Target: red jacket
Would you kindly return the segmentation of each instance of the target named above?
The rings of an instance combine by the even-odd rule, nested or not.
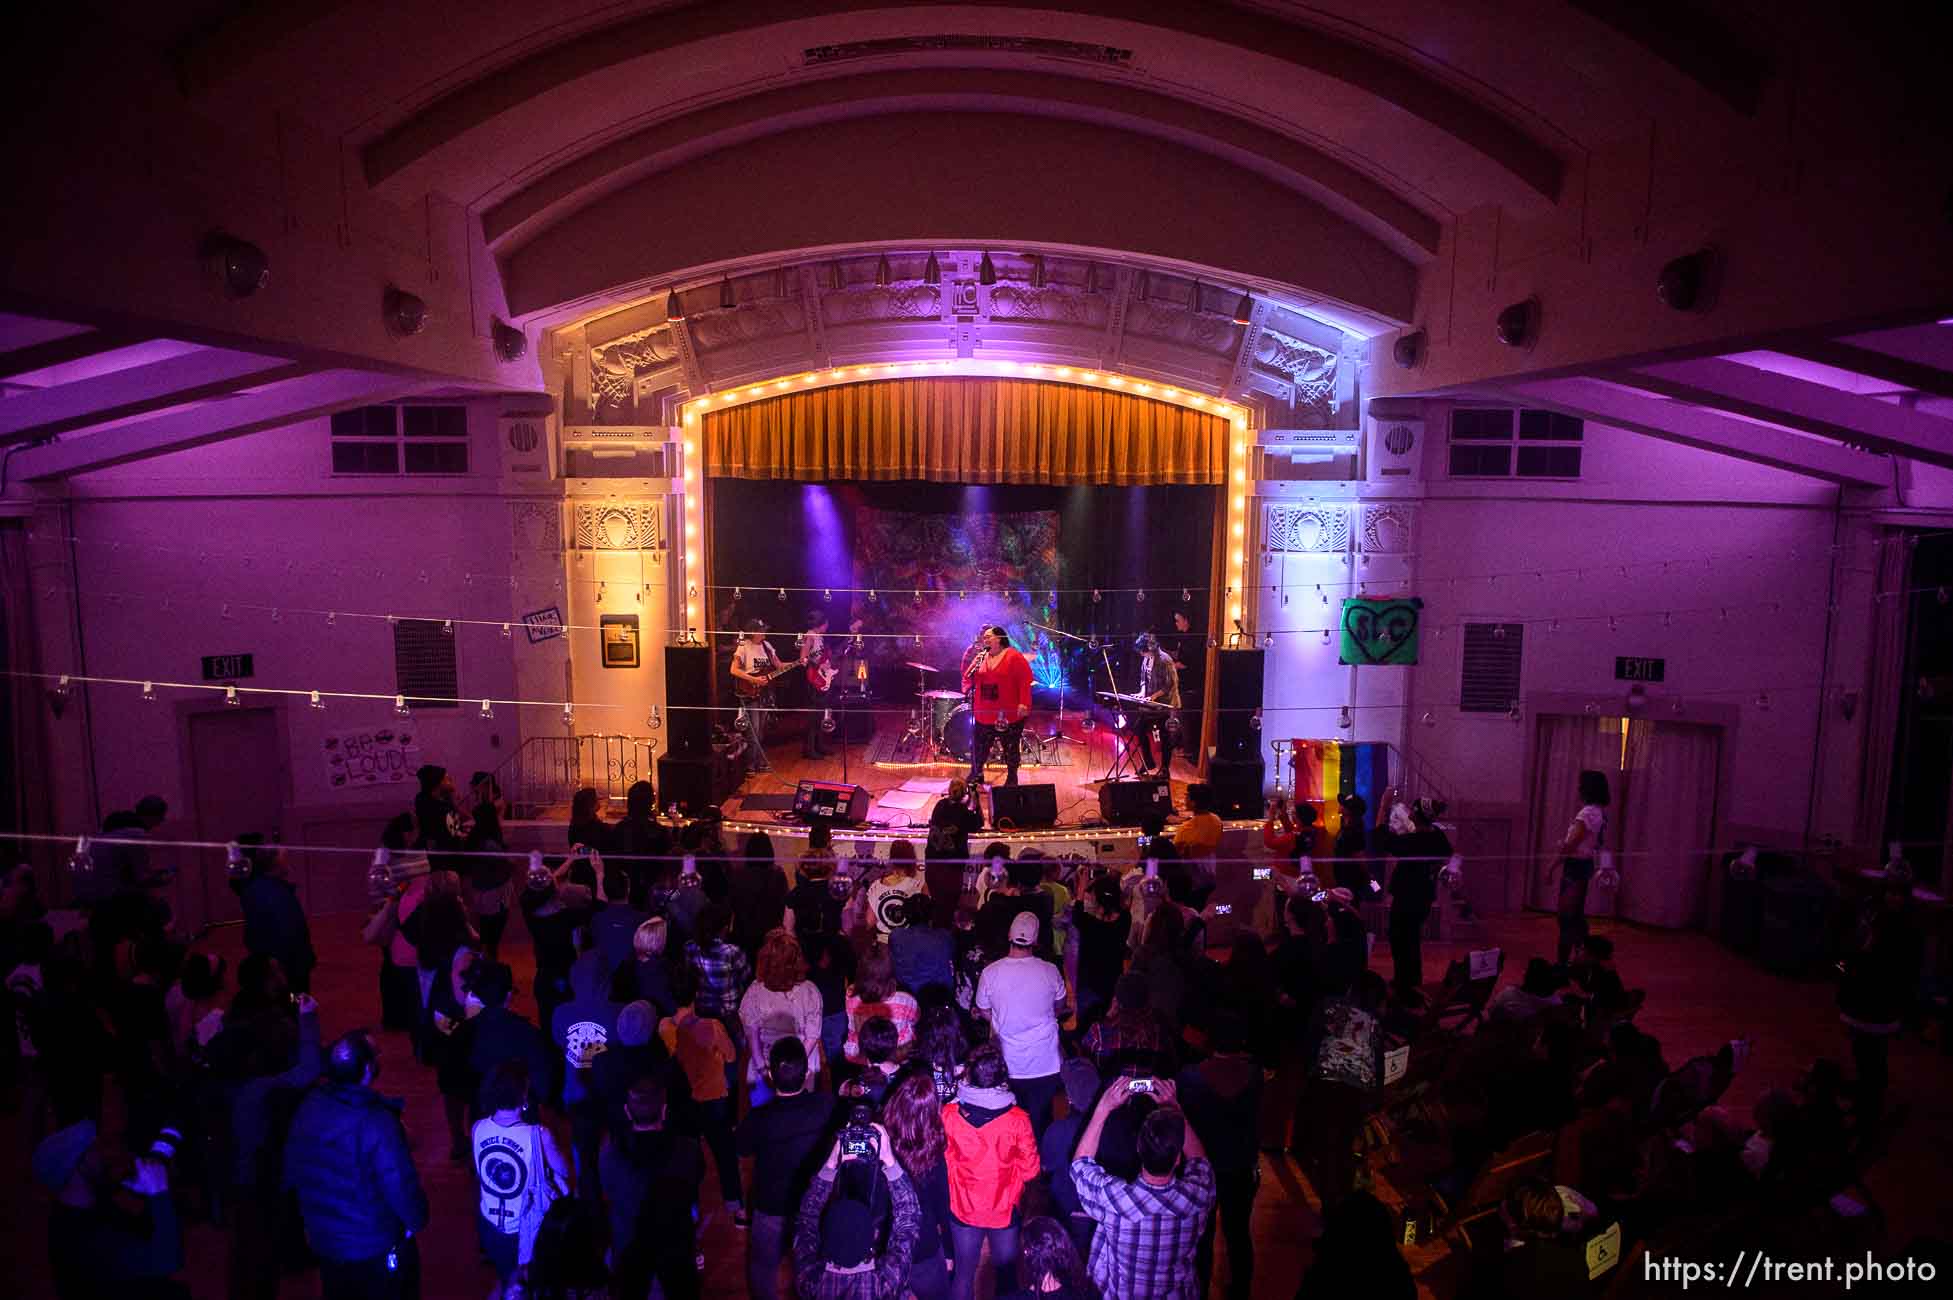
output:
[[[974,685],[974,715],[977,722],[989,725],[1001,725],[1023,720],[1028,716],[1031,705],[1032,672],[1026,656],[1014,648],[1007,648],[993,658],[989,667],[972,671],[966,685]]]
[[[1025,1185],[1040,1173],[1038,1143],[1029,1119],[1022,1107],[1013,1106],[978,1126],[964,1117],[960,1103],[950,1102],[941,1111],[947,1139],[946,1158],[951,1208],[958,1220],[976,1228],[1007,1228]]]

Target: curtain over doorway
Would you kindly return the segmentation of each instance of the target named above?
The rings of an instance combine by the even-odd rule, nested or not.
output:
[[[1548,714],[1538,716],[1532,847],[1527,897],[1530,907],[1553,910],[1557,880],[1547,876],[1579,805],[1578,773],[1590,769],[1606,773],[1611,789],[1607,841],[1622,875],[1618,891],[1589,890],[1588,909],[1592,913],[1668,928],[1695,928],[1705,923],[1718,807],[1722,731],[1718,727],[1617,717]]]

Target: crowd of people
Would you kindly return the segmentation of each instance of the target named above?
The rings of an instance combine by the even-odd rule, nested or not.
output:
[[[1344,802],[1336,841],[1321,842],[1318,808],[1271,805],[1259,857],[1219,857],[1220,820],[1200,805],[1174,829],[1149,824],[1130,863],[1078,863],[969,843],[981,824],[953,783],[923,844],[854,860],[819,825],[789,874],[764,833],[731,846],[716,815],[668,824],[644,782],[610,823],[594,790],[577,796],[563,853],[510,855],[493,777],[478,773],[463,797],[443,768],[424,768],[415,805],[388,824],[370,876],[382,1027],[403,1032],[441,1094],[451,1160],[473,1170],[475,1239],[426,1243],[430,1211],[397,1103],[381,1092],[382,1036],[362,1027],[325,1038],[308,982],[318,959],[280,847],[241,842],[232,864],[247,952],[235,968],[174,931],[135,833],[81,898],[83,921],[57,941],[31,872],[13,872],[0,899],[0,959],[15,1012],[6,1079],[34,1138],[33,1174],[52,1197],[48,1247],[58,1296],[181,1296],[185,1218],[223,1225],[229,1295],[274,1297],[288,1273],[316,1266],[326,1297],[415,1297],[425,1250],[478,1252],[492,1298],[697,1296],[707,1285],[706,1226],[719,1215],[743,1241],[744,1289],[761,1300],[931,1300],[1006,1297],[1247,1300],[1257,1279],[1252,1219],[1268,1152],[1292,1152],[1324,1212],[1300,1295],[1415,1295],[1406,1247],[1442,1233],[1453,1245],[1441,1294],[1573,1295],[1599,1283],[1635,1242],[1847,1239],[1872,1217],[1852,1189],[1891,1127],[1884,1046],[1907,1018],[1919,971],[1918,931],[1897,888],[1867,915],[1846,963],[1844,1008],[1856,1075],[1825,1059],[1741,1117],[1717,1103],[1748,1051],[1741,1039],[1674,1067],[1634,1020],[1643,1003],[1570,901],[1605,871],[1606,782],[1590,780],[1561,854],[1562,946],[1509,987],[1464,958],[1428,981],[1420,944],[1438,890],[1461,869],[1433,801]],[[519,911],[534,959],[526,991],[502,948]],[[1391,947],[1391,979],[1369,966],[1375,929]],[[1375,1195],[1380,1171],[1409,1196]]]

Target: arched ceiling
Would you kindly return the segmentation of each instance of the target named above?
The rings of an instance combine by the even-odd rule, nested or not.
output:
[[[587,275],[547,284],[535,274],[541,247],[593,246],[635,186],[684,194],[727,150],[774,159],[830,136],[867,139],[861,121],[969,119],[960,139],[988,133],[1070,183],[1049,142],[1110,131],[1148,143],[1171,165],[1133,179],[1157,187],[1148,211],[1186,206],[1181,178],[1190,167],[1238,194],[1276,200],[1263,222],[1274,244],[1283,241],[1289,211],[1307,206],[1321,263],[1343,265],[1358,246],[1361,278],[1398,281],[1437,255],[1445,222],[1487,205],[1536,218],[1553,213],[1585,151],[1634,131],[1659,106],[1736,120],[1755,108],[1761,58],[1688,61],[1624,20],[1616,4],[1522,0],[1486,7],[1380,0],[1364,3],[1187,3],[1182,0],[971,0],[949,5],[880,0],[741,0],[521,3],[484,0],[459,20],[433,6],[389,11],[379,41],[365,6],[320,1],[250,9],[179,44],[178,79],[202,111],[273,107],[301,115],[341,140],[372,194],[403,209],[436,194],[478,213],[487,243],[508,271],[515,312],[540,313],[592,291]],[[829,177],[887,195],[931,148],[921,140],[909,151],[825,155]],[[852,233],[847,239],[994,239],[1094,245],[1063,225],[963,225]],[[621,281],[699,269],[714,261],[780,257],[788,245],[739,242],[741,222],[715,221],[725,244],[689,263],[664,252],[615,271]],[[1326,294],[1390,324],[1408,319],[1409,299],[1394,292],[1350,293],[1347,285],[1287,279],[1294,295]],[[997,176],[995,151],[966,163],[965,193],[1022,188],[1026,165]],[[790,176],[766,190],[761,201],[818,210],[831,195]],[[1283,283],[1271,266],[1208,260],[1186,247],[1167,254],[1248,280]]]

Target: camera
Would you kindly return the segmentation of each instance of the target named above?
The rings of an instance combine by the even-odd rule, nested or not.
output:
[[[1319,890],[1310,897],[1312,902],[1318,904],[1322,904],[1326,902],[1328,898],[1328,894],[1326,890]]]
[[[1268,867],[1257,867],[1252,869],[1252,878],[1256,881],[1268,881],[1272,879],[1272,868]]]
[[[1132,1093],[1138,1093],[1153,1094],[1156,1089],[1156,1081],[1148,1077],[1136,1077],[1128,1080],[1128,1091]]]
[[[1214,909],[1216,916],[1231,915],[1233,908],[1231,904],[1222,903],[1215,905]]]
[[[857,1103],[850,1110],[848,1120],[840,1131],[841,1159],[846,1160],[862,1160],[871,1161],[879,1158],[879,1135],[873,1126],[873,1111],[867,1104]]]
[[[1155,841],[1156,837],[1148,834],[1141,834],[1136,839],[1136,844],[1138,848],[1143,850],[1151,846]]]
[[[1373,877],[1368,882],[1369,892],[1374,895],[1380,893],[1382,889],[1381,883]]]

